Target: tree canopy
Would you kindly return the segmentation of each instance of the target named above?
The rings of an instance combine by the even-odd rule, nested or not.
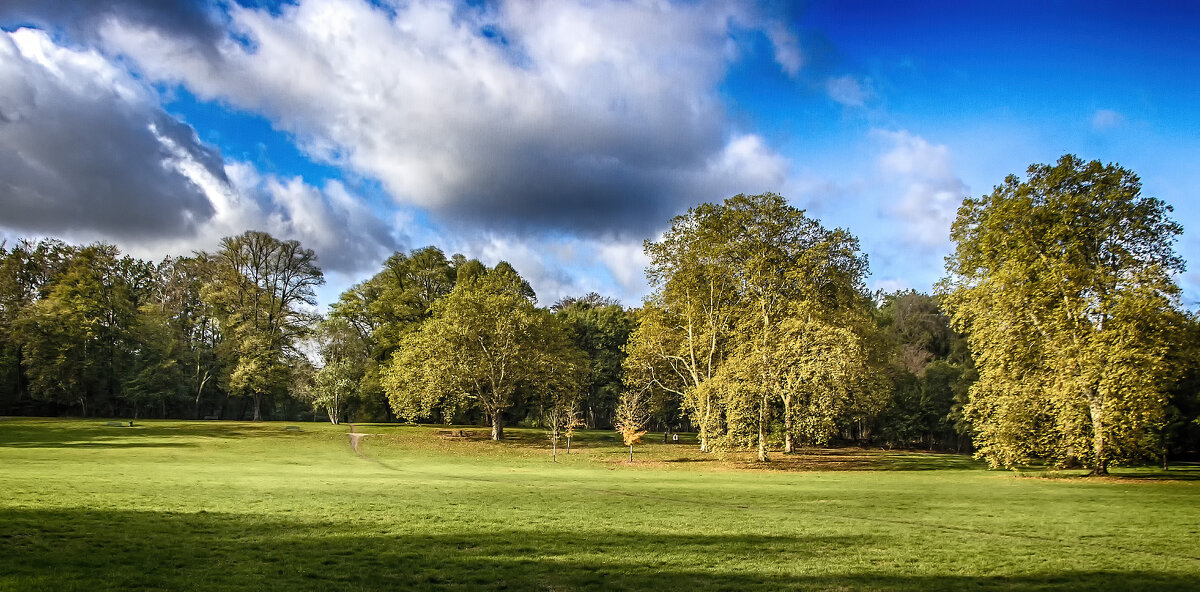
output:
[[[872,327],[869,303],[862,282],[868,266],[855,238],[842,229],[828,230],[774,193],[757,196],[738,195],[718,205],[703,204],[674,219],[662,240],[645,244],[651,263],[647,273],[654,290],[639,316],[640,323],[629,341],[626,368],[628,389],[663,390],[678,395],[697,428],[703,450],[713,443],[731,447],[756,446],[760,460],[767,460],[768,439],[778,421],[786,452],[792,450],[795,441],[826,443],[836,430],[836,422],[860,403],[874,409],[877,403],[865,403],[878,392],[865,345]]]
[[[396,415],[411,420],[434,418],[448,421],[472,405],[482,409],[492,427],[492,439],[503,438],[504,413],[515,404],[521,393],[543,395],[579,392],[585,365],[561,324],[545,310],[535,308],[529,286],[507,263],[459,282],[449,294],[433,304],[430,318],[402,339],[384,373],[383,385]]]
[[[1042,457],[1064,465],[1081,462],[1104,475],[1111,461],[1134,457],[1147,450],[1147,434],[1163,421],[1163,391],[1170,370],[1163,364],[1172,340],[1168,334],[1179,293],[1172,276],[1184,269],[1172,246],[1182,227],[1169,219],[1171,208],[1156,198],[1142,196],[1140,181],[1134,173],[1117,165],[1083,161],[1069,154],[1053,165],[1032,165],[1023,181],[1011,175],[989,195],[965,199],[950,234],[957,248],[947,262],[948,276],[939,287],[956,328],[965,332],[979,368],[979,381],[972,386],[965,412],[972,425],[980,456],[997,466],[1012,466]]]

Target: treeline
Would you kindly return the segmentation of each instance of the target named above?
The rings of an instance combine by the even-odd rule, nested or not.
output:
[[[639,372],[627,356],[630,336],[657,314],[652,302],[636,310],[594,293],[539,307],[530,285],[506,262],[493,267],[430,247],[390,256],[376,275],[344,292],[323,317],[316,311],[313,289],[324,281],[314,254],[294,241],[281,241],[258,231],[224,239],[219,250],[152,262],[129,257],[110,244],[71,245],[55,240],[0,245],[0,414],[155,418],[402,420],[471,423],[542,425],[568,420],[587,428],[611,428],[628,374]],[[969,358],[931,296],[910,292],[869,297],[860,289],[853,296],[864,312],[876,358],[875,399],[858,414],[839,418],[835,439],[892,446],[967,448],[964,429],[952,419],[956,398],[971,375]],[[696,430],[699,423],[681,397],[658,388],[652,394],[648,429]],[[478,359],[467,357],[479,343]]]
[[[1131,172],[1068,158],[1055,167],[1033,168],[1028,182],[1010,178],[990,196],[965,201],[952,237],[958,247],[936,296],[909,291],[888,294],[867,292],[868,263],[855,236],[842,229],[828,229],[775,194],[733,197],[719,204],[702,204],[675,218],[661,240],[646,242],[651,293],[637,309],[593,293],[541,307],[530,284],[507,262],[488,265],[432,246],[390,256],[374,276],[344,292],[323,316],[316,311],[313,289],[324,281],[313,251],[256,231],[223,240],[218,251],[149,262],[121,255],[112,245],[71,246],[55,240],[0,246],[0,414],[430,422],[487,425],[498,440],[507,425],[546,427],[556,438],[578,427],[620,430],[630,442],[646,431],[695,431],[705,451],[756,450],[761,459],[800,447],[839,444],[974,451],[998,467],[1045,461],[1105,470],[1110,461],[1194,454],[1200,444],[1200,321],[1180,306],[1172,275],[1183,269],[1170,244],[1179,231],[1159,201],[1141,197]]]
[[[121,255],[114,245],[73,246],[54,239],[0,246],[0,412],[7,414],[201,418],[210,417],[261,419],[265,406],[276,416],[297,416],[307,407],[289,397],[291,379],[304,357],[298,346],[312,331],[317,318],[313,289],[324,281],[313,252],[294,241],[281,241],[259,231],[223,239],[219,252],[167,258],[157,263]]]

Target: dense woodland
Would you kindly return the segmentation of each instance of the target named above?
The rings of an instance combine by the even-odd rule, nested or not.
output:
[[[1137,177],[1122,169],[1065,157],[1055,166],[1034,166],[1025,182],[1012,176],[989,196],[965,201],[952,235],[957,247],[936,294],[867,292],[868,262],[853,234],[825,227],[776,195],[737,196],[719,204],[703,204],[674,219],[660,241],[646,241],[652,292],[637,309],[593,293],[544,305],[511,264],[488,265],[431,246],[391,255],[373,277],[349,289],[321,315],[312,290],[324,281],[315,253],[300,244],[253,231],[223,240],[218,250],[148,262],[123,255],[113,245],[20,241],[0,247],[0,414],[153,418],[402,421],[489,425],[498,440],[506,425],[545,427],[556,438],[576,428],[619,429],[632,444],[645,430],[695,432],[704,451],[756,450],[760,459],[798,447],[840,444],[975,451],[998,467],[1040,461],[1105,469],[1111,461],[1166,459],[1196,452],[1200,439],[1200,322],[1181,306],[1172,277],[1184,268],[1171,247],[1179,230],[1160,201],[1140,196]]]

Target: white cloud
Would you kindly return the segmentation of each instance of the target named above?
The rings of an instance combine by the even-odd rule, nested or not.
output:
[[[871,281],[870,289],[872,292],[881,291],[885,293],[893,293],[899,291],[912,289],[911,285],[907,280],[898,278],[883,278]]]
[[[1105,131],[1122,126],[1126,120],[1124,115],[1116,111],[1108,109],[1099,109],[1094,112],[1092,119],[1092,126],[1097,131]]]
[[[898,216],[905,224],[904,232],[911,244],[928,247],[945,247],[949,241],[949,231],[963,198],[969,196],[969,189],[954,172],[952,159],[947,146],[933,144],[921,137],[906,131],[889,131],[875,130],[872,135],[885,144],[887,150],[877,161],[883,184],[892,192],[890,214]]]
[[[766,27],[766,32],[775,49],[775,60],[789,76],[796,76],[803,64],[803,55],[797,35],[782,22],[776,22]]]
[[[849,107],[863,107],[872,94],[867,86],[851,75],[829,78],[826,83],[826,91],[832,100]]]
[[[284,179],[261,174],[247,162],[226,164],[218,150],[199,141],[193,129],[162,111],[155,92],[98,52],[61,47],[41,30],[23,29],[0,35],[0,203],[4,213],[0,221],[7,234],[54,236],[77,242],[101,240],[115,243],[132,254],[150,259],[216,247],[220,238],[259,228],[282,238],[295,238],[316,251],[326,267],[343,270],[371,269],[401,241],[364,202],[336,181],[318,189],[297,178]]]
[[[562,229],[599,235],[616,232],[645,233],[652,224],[710,195],[696,195],[697,187],[774,188],[785,159],[758,139],[732,132],[717,90],[731,59],[726,48],[731,26],[756,19],[746,8],[718,0],[689,3],[601,1],[597,2],[543,2],[512,0],[490,9],[454,8],[442,1],[422,0],[380,8],[361,0],[304,0],[273,13],[232,5],[228,17],[241,43],[229,37],[216,46],[217,60],[154,30],[111,18],[100,33],[108,49],[128,56],[152,79],[181,82],[198,95],[261,113],[298,138],[310,154],[376,179],[402,204],[425,208],[443,219],[522,229]],[[775,41],[779,64],[790,73],[801,66],[794,39],[776,25],[760,23]],[[736,160],[750,151],[762,161]]]

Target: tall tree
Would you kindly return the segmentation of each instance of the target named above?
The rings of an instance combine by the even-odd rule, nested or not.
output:
[[[525,281],[505,263],[482,274],[460,280],[450,294],[434,303],[431,317],[404,337],[384,372],[383,384],[396,415],[413,420],[438,416],[447,421],[472,405],[480,408],[492,426],[492,439],[503,439],[504,413],[515,404],[520,393],[573,387],[568,375],[577,375],[583,370],[575,357],[563,358],[573,351],[565,330],[549,313],[534,306]]]
[[[1172,245],[1183,229],[1169,218],[1170,207],[1156,198],[1142,196],[1139,178],[1128,169],[1066,155],[1055,165],[1031,165],[1025,181],[1011,175],[989,195],[965,199],[950,233],[957,250],[947,261],[948,276],[939,287],[956,328],[965,331],[981,377],[971,388],[966,413],[973,425],[978,454],[995,466],[1011,466],[1042,456],[1066,465],[1081,460],[1097,475],[1106,474],[1111,461],[1136,455],[1148,447],[1147,434],[1162,422],[1169,318],[1178,303],[1178,291],[1172,277],[1184,268]]]
[[[850,408],[852,400],[875,398],[864,341],[871,330],[869,302],[861,285],[868,266],[855,238],[841,229],[828,230],[774,193],[757,196],[735,196],[720,204],[703,204],[674,219],[662,241],[646,243],[651,265],[647,274],[655,290],[639,315],[640,323],[630,340],[626,368],[629,387],[661,389],[678,393],[700,432],[701,449],[707,450],[712,439],[723,436],[734,446],[756,446],[760,460],[767,460],[768,438],[773,422],[782,418],[785,450],[791,452],[797,439],[823,443],[835,432],[836,420]]]
[[[68,260],[73,256],[76,249],[56,240],[46,240],[35,243],[22,239],[10,248],[5,244],[0,244],[0,390],[0,402],[8,413],[19,413],[29,401],[28,379],[26,375],[27,361],[22,344],[24,340],[18,326],[37,301],[45,298]]]
[[[137,308],[136,288],[141,285],[142,266],[119,259],[117,248],[111,245],[98,244],[85,247],[72,254],[43,298],[32,304],[17,323],[31,395],[37,399],[78,407],[83,416],[98,410],[96,406],[103,405],[110,411],[121,393],[123,375],[130,359],[133,321]]]
[[[702,204],[683,215],[675,217],[660,241],[645,241],[645,251],[651,261],[645,272],[653,291],[637,314],[638,324],[626,345],[625,378],[627,390],[659,389],[678,396],[697,430],[701,451],[709,451],[714,439],[722,433],[723,411],[713,389],[701,388],[715,375],[729,353],[734,335],[734,317],[737,302],[734,282],[717,250],[729,237],[719,225],[710,222],[720,213],[716,205]]]
[[[253,420],[261,420],[261,401],[264,396],[285,388],[288,380],[285,358],[294,348],[296,341],[309,331],[315,319],[312,309],[315,305],[314,288],[325,283],[314,251],[302,247],[297,240],[281,241],[264,232],[248,231],[240,236],[223,238],[221,250],[215,256],[218,267],[217,281],[206,287],[204,294],[220,320],[225,338],[230,341],[235,361],[229,377],[230,389],[236,394],[253,397]]]

